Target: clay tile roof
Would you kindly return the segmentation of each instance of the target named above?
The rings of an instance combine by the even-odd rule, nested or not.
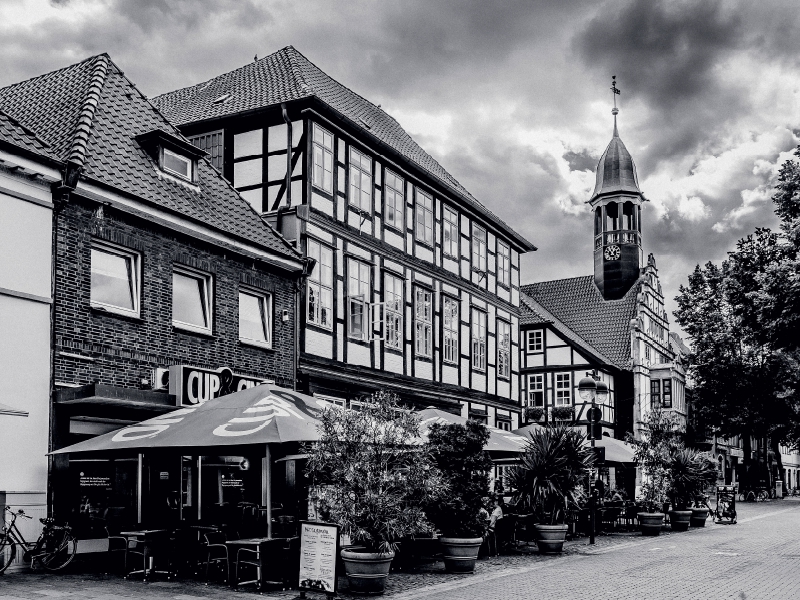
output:
[[[58,160],[48,143],[37,136],[37,134],[20,123],[15,119],[0,109],[0,140],[36,154],[47,157],[51,160]]]
[[[275,53],[203,83],[163,94],[153,99],[153,103],[172,121],[179,125],[204,121],[262,108],[279,103],[314,97],[325,103],[361,129],[370,134],[431,175],[455,193],[526,250],[535,250],[534,246],[517,233],[476,199],[432,157],[419,146],[394,118],[380,108],[333,79],[312,63],[292,46],[288,46]]]
[[[53,154],[63,161],[69,160],[83,167],[83,177],[112,187],[222,232],[291,258],[299,258],[298,252],[273,230],[205,159],[198,160],[198,185],[183,184],[161,174],[156,162],[135,139],[140,134],[158,130],[177,136],[189,143],[123,74],[107,55],[99,55],[60,70],[0,89],[0,109],[34,131],[49,144]]]
[[[637,296],[641,285],[641,280],[632,286],[623,298],[609,301],[604,299],[594,283],[592,275],[580,277],[542,282],[521,286],[521,292],[533,299],[531,310],[540,312],[544,320],[551,316],[553,323],[561,325],[598,354],[607,358],[609,363],[621,369],[630,369],[631,357],[631,343],[630,322],[636,315]]]

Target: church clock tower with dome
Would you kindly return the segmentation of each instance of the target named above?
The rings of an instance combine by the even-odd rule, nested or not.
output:
[[[641,205],[646,200],[639,188],[636,169],[631,156],[619,136],[616,119],[619,111],[615,104],[612,113],[614,117],[613,137],[598,163],[595,188],[589,201],[594,213],[594,281],[605,300],[621,299],[640,277],[643,260],[641,233]],[[615,100],[619,91],[614,80],[612,87]]]

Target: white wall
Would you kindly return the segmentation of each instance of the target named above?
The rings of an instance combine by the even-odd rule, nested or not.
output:
[[[15,177],[0,175],[0,369],[4,382],[0,389],[0,403],[16,411],[24,411],[28,415],[0,414],[0,492],[45,492],[47,483],[47,460],[49,420],[50,353],[51,243],[52,212],[50,208],[3,192],[3,187],[47,203],[51,200],[48,187],[28,184]]]

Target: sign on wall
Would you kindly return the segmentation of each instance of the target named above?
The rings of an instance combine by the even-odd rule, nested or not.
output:
[[[169,393],[175,395],[178,406],[192,406],[200,404],[208,400],[266,383],[273,383],[272,381],[233,373],[229,367],[223,367],[215,370],[183,365],[172,365],[169,370]]]
[[[300,536],[300,557],[299,586],[300,590],[309,590],[322,592],[331,595],[337,592],[336,560],[338,553],[339,529],[337,525],[314,522],[302,522]]]

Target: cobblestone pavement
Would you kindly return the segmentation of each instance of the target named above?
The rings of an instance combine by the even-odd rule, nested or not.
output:
[[[410,600],[418,598],[472,600],[548,598],[637,599],[719,599],[752,600],[762,598],[800,598],[800,499],[738,505],[739,523],[733,526],[708,524],[706,528],[682,533],[663,532],[658,538],[642,538],[637,532],[599,536],[594,547],[584,538],[567,543],[563,555],[541,556],[534,548],[522,548],[515,554],[480,560],[473,575],[446,574],[440,562],[426,565],[412,573],[394,572],[390,575],[385,596],[391,600]],[[0,600],[47,600],[52,597],[73,600],[124,600],[146,598],[165,600],[242,599],[253,592],[235,592],[222,585],[208,586],[190,579],[144,583],[101,573],[101,566],[83,561],[72,573],[56,574],[16,572],[0,576]],[[264,592],[264,598],[297,598],[297,591]],[[343,577],[340,586],[340,596],[350,597]]]

